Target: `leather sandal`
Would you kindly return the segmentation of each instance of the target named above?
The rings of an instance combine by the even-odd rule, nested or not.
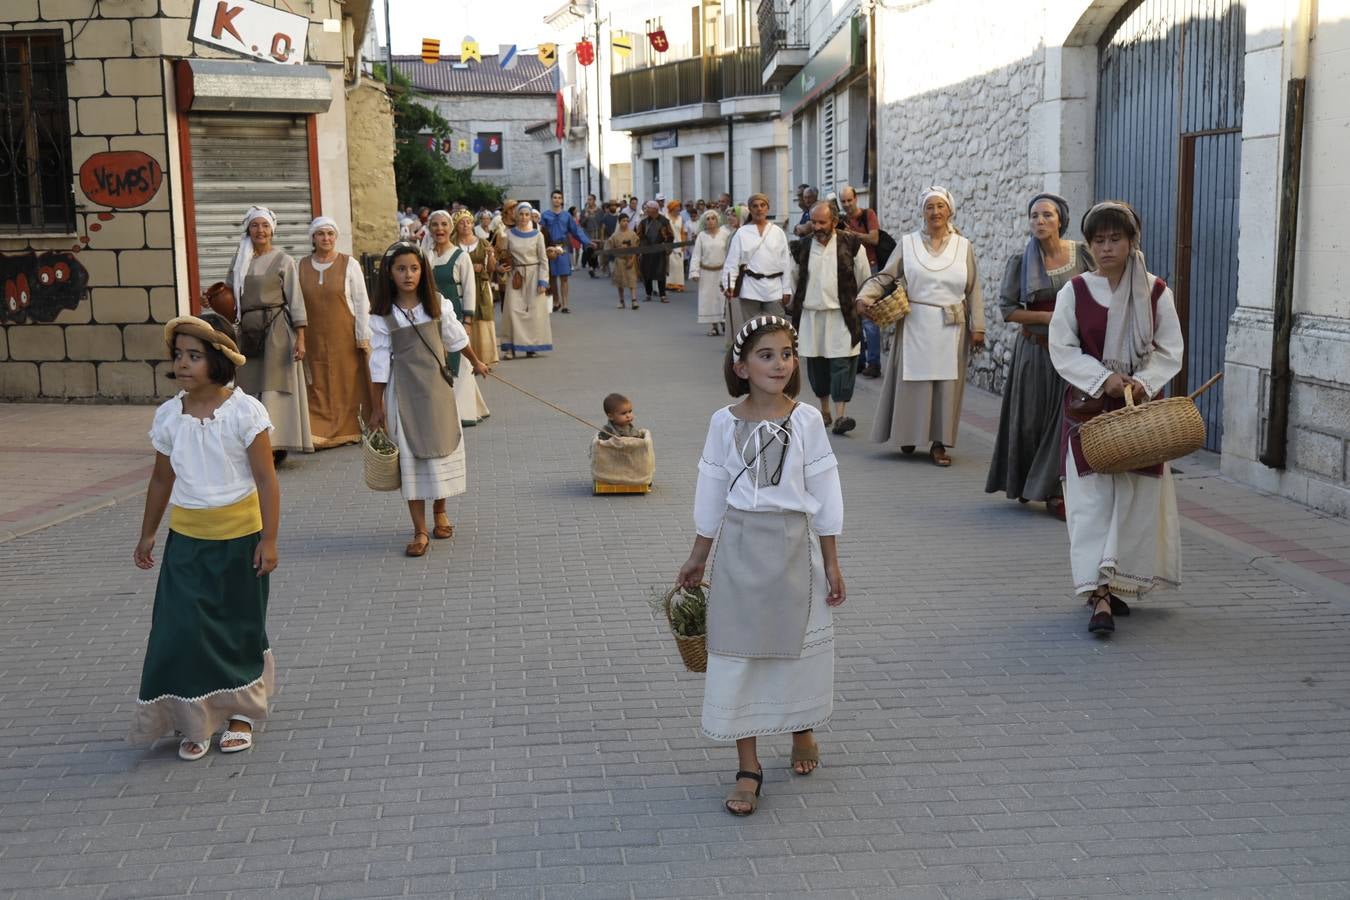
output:
[[[1090,618],[1088,628],[1089,632],[1095,635],[1104,636],[1113,633],[1115,629],[1112,611],[1094,611]],[[1095,610],[1097,605],[1101,600],[1110,598],[1109,594],[1103,595],[1095,592],[1086,599],[1086,605]]]
[[[424,556],[429,548],[430,541],[426,532],[419,531],[415,533],[414,540],[405,547],[405,555],[416,558]]]
[[[820,751],[817,743],[813,741],[810,747],[804,750],[799,750],[794,746],[790,755],[790,760],[793,774],[803,777],[811,775],[820,764]],[[815,763],[809,771],[799,772],[796,767],[800,763]]]
[[[756,783],[756,789],[752,792],[735,788],[729,793],[724,802],[724,808],[734,816],[743,817],[751,815],[756,811],[759,797],[761,793],[763,778],[762,770],[758,773],[740,769],[736,774],[737,781],[744,779],[753,779]],[[730,803],[745,803],[750,807],[745,810],[736,810],[731,808]]]
[[[210,741],[201,742],[185,739],[180,742],[178,753],[179,758],[186,761],[195,761],[200,759],[206,755],[210,748]]]
[[[930,449],[930,458],[934,465],[941,467],[948,467],[952,465],[952,459],[946,454],[944,446],[935,443]]]
[[[453,536],[454,532],[454,527],[445,512],[435,513],[435,523],[432,532],[432,536],[437,539],[447,539]]]

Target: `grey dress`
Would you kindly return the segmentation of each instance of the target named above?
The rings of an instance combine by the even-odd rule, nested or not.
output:
[[[1060,421],[1065,384],[1052,365],[1048,349],[1048,325],[1023,325],[1015,340],[1011,364],[1003,396],[998,435],[986,482],[986,493],[1005,491],[1009,499],[1048,500],[1061,497]],[[1054,289],[1034,293],[1024,301],[1021,297],[1022,254],[1017,254],[1008,260],[1000,290],[1000,306],[1005,319],[1019,309],[1053,312],[1056,292],[1075,276],[1095,268],[1085,243],[1071,242],[1070,261],[1065,267],[1047,271]]]

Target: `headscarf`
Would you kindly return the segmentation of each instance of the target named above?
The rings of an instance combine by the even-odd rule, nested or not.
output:
[[[325,227],[331,228],[337,234],[341,232],[335,219],[327,216],[320,216],[313,219],[308,228],[308,236],[311,240],[318,229]]]
[[[269,222],[275,236],[276,218],[274,213],[266,207],[251,206],[242,218],[242,233],[231,269],[231,282],[236,298],[243,298],[244,280],[253,257],[252,242],[248,232],[249,224],[256,219],[261,218]],[[243,304],[236,303],[236,322]]]
[[[1142,220],[1131,205],[1118,201],[1104,201],[1093,206],[1084,217],[1083,226],[1087,225],[1094,215],[1106,209],[1114,209],[1125,213],[1135,222],[1136,234],[1131,243],[1131,251],[1124,276],[1112,294],[1109,307],[1102,363],[1111,371],[1131,375],[1144,366],[1152,352],[1154,344],[1154,328],[1151,281],[1140,246],[1142,235]]]
[[[1020,300],[1024,303],[1030,303],[1033,295],[1037,292],[1053,290],[1053,284],[1047,273],[1038,240],[1032,235],[1025,248],[1022,259]],[[1036,203],[1042,200],[1048,200],[1055,205],[1059,218],[1059,236],[1063,237],[1067,230],[1070,211],[1066,200],[1057,194],[1042,192],[1033,197],[1028,203],[1027,210],[1028,217]]]
[[[716,208],[711,208],[706,210],[700,217],[699,221],[703,224],[705,232],[715,235],[722,229],[723,222],[721,214]],[[711,227],[708,226],[709,220],[711,220]]]
[[[922,195],[918,204],[918,211],[921,224],[921,231],[927,235],[927,225],[924,216],[924,209],[929,199],[936,198],[942,199],[947,205],[951,213],[948,225],[949,230],[959,235],[959,232],[951,221],[955,219],[957,209],[953,196],[944,186],[934,185],[927,188]]]
[[[451,226],[451,235],[453,239],[453,217],[447,210],[439,209],[430,214],[427,219],[425,232],[421,242],[423,252],[429,259],[435,254],[434,245],[434,239],[430,229],[430,225],[433,220],[439,217],[444,218]]]
[[[683,205],[677,200],[670,200],[667,204],[667,212],[672,213],[676,213],[683,209]]]
[[[196,338],[220,351],[227,359],[237,367],[245,365],[247,359],[239,351],[237,344],[227,335],[217,330],[204,320],[195,316],[182,316],[171,319],[164,327],[165,340],[172,357],[174,338],[177,333],[182,333]]]
[[[522,216],[530,225],[530,230],[534,230],[534,224],[530,218],[530,214],[534,212],[533,206],[529,202],[521,201],[514,207],[514,220],[515,224],[513,228],[520,230],[522,222]]]

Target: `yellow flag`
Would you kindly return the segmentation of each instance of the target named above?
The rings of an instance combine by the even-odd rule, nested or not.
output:
[[[538,57],[540,62],[546,69],[555,66],[557,59],[557,47],[556,43],[544,43],[539,45],[538,50]]]
[[[459,139],[457,143],[457,148],[459,153],[464,153],[468,151],[468,143],[467,139]]]
[[[611,38],[611,44],[613,51],[622,57],[628,57],[633,51],[633,42],[632,38],[626,35],[613,34]]]
[[[461,62],[468,62],[470,61],[481,62],[481,55],[478,42],[471,36],[467,36],[462,40],[461,51]]]
[[[422,42],[422,59],[425,64],[430,65],[437,63],[439,61],[440,43],[439,39],[424,38]]]

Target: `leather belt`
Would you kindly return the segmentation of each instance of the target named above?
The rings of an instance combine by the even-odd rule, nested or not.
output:
[[[1023,338],[1043,348],[1048,349],[1048,336],[1037,333],[1023,326],[1021,330],[1021,334]]]

